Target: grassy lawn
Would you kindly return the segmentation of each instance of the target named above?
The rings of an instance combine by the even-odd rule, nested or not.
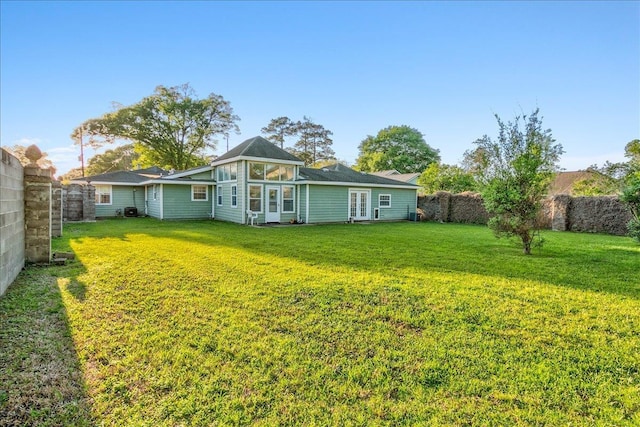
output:
[[[83,425],[263,425],[359,425],[640,425],[640,247],[627,238],[598,235],[546,232],[544,249],[527,258],[513,241],[495,239],[486,227],[428,223],[307,226],[259,229],[217,222],[161,222],[150,219],[127,219],[65,226],[64,237],[54,242],[54,249],[73,250],[78,258],[65,266],[28,269],[0,300],[0,424]]]

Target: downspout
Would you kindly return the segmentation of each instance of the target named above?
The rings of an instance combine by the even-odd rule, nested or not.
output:
[[[163,184],[160,184],[160,219],[163,220],[164,218],[164,211],[163,192]]]
[[[309,193],[310,189],[309,184],[306,184],[306,206],[305,219],[305,223],[308,224],[309,222]]]
[[[215,191],[217,187],[216,188],[217,181],[216,184],[211,185],[211,196],[212,194],[211,203],[211,219],[215,219],[215,202],[216,196]],[[211,171],[210,172],[210,178],[215,181],[215,167],[212,167]]]

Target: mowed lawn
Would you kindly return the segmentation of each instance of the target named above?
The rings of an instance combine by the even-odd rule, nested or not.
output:
[[[240,425],[270,426],[483,425],[640,425],[640,247],[627,237],[545,232],[545,248],[525,257],[515,241],[495,239],[485,226],[426,223],[357,224],[255,228],[212,221],[162,222],[151,219],[126,219],[65,226],[64,237],[54,241],[54,250],[73,250],[78,258],[65,266],[28,269],[0,300],[0,424],[177,426]]]

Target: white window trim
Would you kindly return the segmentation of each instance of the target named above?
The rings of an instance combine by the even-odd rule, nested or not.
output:
[[[104,184],[100,184],[102,185],[96,185],[95,188],[95,194],[98,201],[94,204],[97,206],[109,206],[113,204],[113,190],[112,185]],[[101,198],[100,196],[104,194],[108,194],[105,192],[100,192],[99,193],[98,188],[108,188],[109,199],[109,203],[103,203],[99,202]]]
[[[379,194],[378,203],[378,207],[381,208],[391,208],[391,194],[387,193],[383,193],[385,194]],[[382,195],[383,196],[388,196],[389,199],[388,204],[389,205],[383,205],[381,202]]]
[[[248,181],[253,182],[258,182],[267,184],[272,183],[294,183],[296,175],[296,169],[294,165],[278,163],[270,162],[249,161],[247,164],[247,175]],[[263,174],[261,179],[251,177],[251,164],[261,164],[263,167]],[[267,165],[274,165],[279,167],[278,174],[278,179],[271,180],[267,179]],[[292,168],[292,176],[291,180],[284,180],[280,179],[282,175],[282,168]]]
[[[237,185],[235,184],[231,186],[231,207],[233,208],[237,208],[238,206],[237,200],[238,201]],[[234,196],[235,198],[235,205],[234,202]],[[235,196],[234,193],[234,188],[235,190]]]
[[[295,213],[296,200],[295,193],[295,186],[293,185],[283,185],[281,186],[282,200],[281,199],[282,208],[281,213]],[[285,205],[284,188],[286,187],[291,187],[291,196],[290,200],[292,201],[291,207],[292,205],[292,210],[288,211],[284,210]]]
[[[216,202],[217,206],[223,206],[223,187],[222,185],[218,185],[216,189]]]
[[[191,185],[191,201],[196,202],[208,202],[208,186],[200,184],[193,184],[195,185]],[[194,188],[197,187],[204,187],[205,198],[203,199],[196,199],[194,196]]]
[[[258,211],[252,211],[258,213],[263,213],[265,203],[264,196],[264,186],[261,184],[248,184],[247,189],[248,208],[250,211],[251,207],[251,199],[252,201],[250,187],[254,186],[256,187],[260,187],[260,210]],[[254,199],[252,200],[256,200],[258,199]]]
[[[159,187],[161,185],[157,184],[153,184],[152,187],[152,199],[153,201],[157,201],[159,198],[158,199]]]

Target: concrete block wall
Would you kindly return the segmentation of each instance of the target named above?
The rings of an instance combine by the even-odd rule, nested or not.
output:
[[[51,259],[51,230],[52,190],[51,169],[42,169],[37,166],[25,166],[24,170],[25,234],[25,258],[27,262],[34,263],[49,263]]]
[[[17,276],[24,266],[25,254],[25,234],[24,215],[25,211],[23,175],[23,168],[18,159],[3,149],[1,150],[0,170],[0,295],[2,295]]]

